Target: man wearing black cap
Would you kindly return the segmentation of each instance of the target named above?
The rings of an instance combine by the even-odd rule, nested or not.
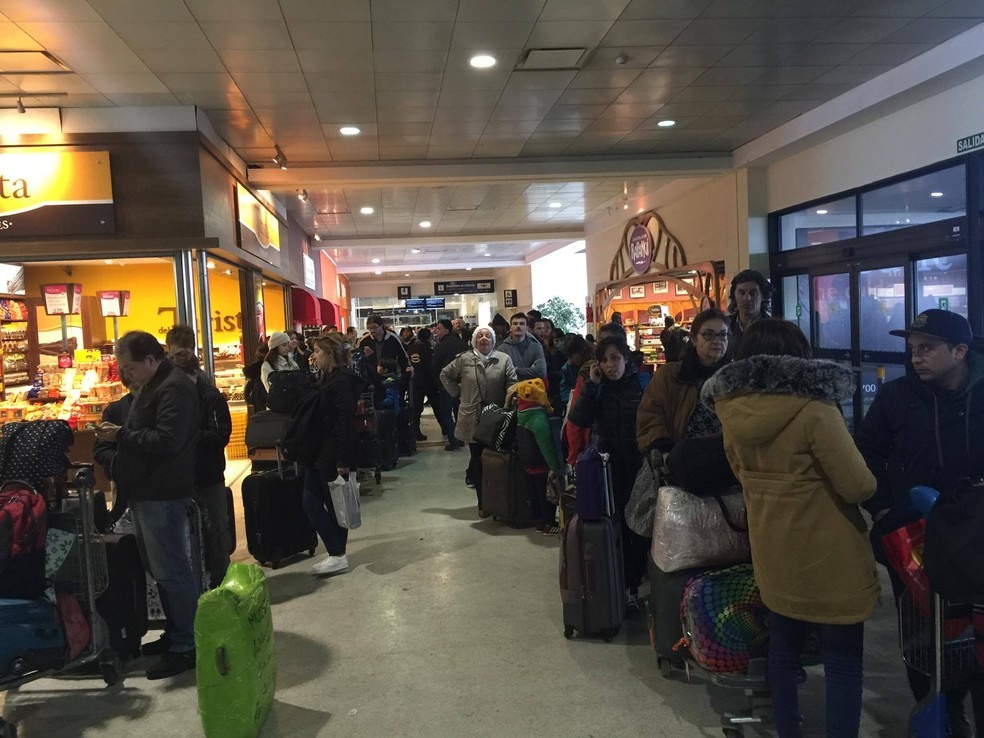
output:
[[[432,385],[440,388],[438,407],[434,410],[443,433],[447,436],[448,443],[444,450],[457,451],[461,446],[455,435],[455,407],[454,400],[444,388],[440,381],[440,372],[460,354],[469,348],[453,330],[453,322],[448,319],[441,319],[436,325],[433,332],[437,339],[431,360]]]
[[[856,443],[878,481],[877,493],[863,504],[874,520],[871,538],[877,561],[886,564],[881,537],[921,516],[909,502],[908,492],[913,486],[926,485],[946,493],[963,478],[978,479],[984,476],[984,357],[975,347],[969,322],[959,314],[932,308],[919,314],[907,329],[889,332],[906,340],[906,375],[881,386],[856,435]],[[968,688],[947,691],[948,735],[959,737],[975,735],[962,707]],[[916,700],[922,699],[929,691],[929,678],[909,668],[909,682]],[[905,586],[889,567],[896,602]],[[975,711],[983,708],[975,700]]]

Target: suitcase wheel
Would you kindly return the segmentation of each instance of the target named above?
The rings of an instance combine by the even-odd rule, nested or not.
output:
[[[670,659],[663,657],[658,657],[657,662],[660,674],[663,678],[670,679],[672,672],[672,663]]]
[[[281,564],[281,561],[282,560],[278,559],[271,562],[271,568],[275,570],[279,568]]]
[[[107,686],[112,686],[122,681],[123,673],[122,665],[119,657],[115,653],[111,653],[107,656],[105,654],[100,662],[100,670],[103,680]]]
[[[573,637],[574,631],[574,627],[570,625],[565,625],[564,632],[564,637],[569,640]]]
[[[382,469],[381,465],[377,464],[375,468],[375,473],[374,478],[377,485],[381,483]]]
[[[618,632],[617,629],[610,629],[602,632],[601,635],[603,639],[607,643],[611,643]]]

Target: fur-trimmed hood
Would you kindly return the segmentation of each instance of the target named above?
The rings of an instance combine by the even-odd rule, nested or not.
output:
[[[855,390],[855,381],[851,369],[831,361],[802,359],[794,357],[760,355],[726,365],[704,384],[700,398],[721,416],[723,405],[728,405],[727,414],[731,416],[734,429],[750,440],[764,441],[774,439],[807,404],[816,401],[838,402],[852,395]]]

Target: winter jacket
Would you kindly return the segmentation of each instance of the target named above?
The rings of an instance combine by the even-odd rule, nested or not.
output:
[[[516,369],[517,377],[521,380],[535,378],[545,378],[547,373],[547,365],[542,344],[528,333],[521,342],[514,342],[510,336],[497,344],[495,350],[509,355]]]
[[[231,436],[232,426],[231,417],[227,401],[220,391],[199,374],[194,380],[199,402],[199,422],[196,446],[195,473],[195,487],[203,488],[224,483],[225,457],[225,450]]]
[[[269,392],[270,386],[269,375],[275,371],[298,371],[299,367],[295,360],[293,354],[288,353],[286,356],[277,356],[275,360],[276,364],[275,366],[268,360],[263,360],[261,371],[261,376],[262,384],[266,391]]]
[[[468,345],[456,334],[451,332],[437,342],[434,348],[431,363],[431,369],[434,386],[440,388],[442,382],[441,373],[454,359],[464,352],[469,350]]]
[[[723,427],[726,454],[744,493],[755,578],[766,606],[782,615],[807,622],[848,625],[868,619],[878,602],[879,585],[865,523],[857,504],[873,495],[877,483],[854,445],[837,402],[854,394],[854,379],[850,368],[832,362],[781,356],[757,356],[727,365],[703,385],[702,398],[714,407]]]
[[[461,354],[445,367],[441,374],[442,385],[453,398],[459,399],[460,403],[457,415],[456,437],[465,443],[474,442],[473,434],[482,407],[487,404],[494,403],[502,406],[505,401],[506,389],[518,381],[516,371],[511,359],[507,354],[494,350],[487,362],[481,360],[473,350]]]
[[[262,381],[262,367],[265,362],[261,359],[250,364],[243,368],[243,374],[247,381],[244,387],[244,394],[245,400],[248,404],[252,404],[257,412],[265,410],[268,393]]]
[[[955,488],[961,478],[979,479],[984,475],[984,355],[972,350],[966,353],[971,375],[968,384],[959,391],[948,393],[937,391],[918,377],[907,362],[907,376],[886,383],[879,390],[856,435],[856,443],[878,483],[877,493],[863,505],[875,517],[885,513],[874,525],[872,536],[880,555],[879,539],[882,535],[920,517],[909,502],[908,492],[913,486],[926,485],[942,491]]]
[[[561,367],[559,389],[562,406],[566,408],[570,400],[571,394],[575,386],[578,377],[579,367],[572,364],[568,361]]]
[[[562,471],[561,460],[558,455],[546,410],[542,405],[520,401],[517,416],[517,454],[527,473],[540,473],[552,470],[558,473]]]
[[[737,313],[729,314],[729,327],[730,335],[728,343],[727,356],[732,358],[736,355],[740,342],[744,335],[745,331],[740,321]],[[765,310],[761,310],[759,316],[755,321],[765,318],[771,317]]]
[[[639,448],[644,451],[654,447],[666,454],[678,440],[685,438],[689,419],[697,406],[699,386],[723,364],[709,368],[702,365],[693,350],[686,353],[683,361],[669,363],[661,367],[647,387],[639,407],[637,417],[637,440]]]
[[[550,401],[555,410],[555,414],[563,414],[567,402],[561,397],[562,370],[566,363],[566,357],[560,352],[554,349],[545,352],[546,370],[546,377],[545,381]]]
[[[430,344],[415,339],[406,348],[410,364],[414,369],[414,379],[413,386],[414,394],[419,395],[428,392],[434,381],[431,367],[434,351]]]
[[[396,376],[391,374],[381,376],[379,392],[377,394],[377,408],[381,410],[386,410],[391,412],[395,415],[399,415],[401,410],[400,384]]]
[[[569,415],[570,422],[583,428],[591,428],[592,434],[598,437],[600,450],[612,454],[611,464],[616,502],[621,508],[627,499],[634,479],[642,461],[636,440],[636,415],[643,393],[643,381],[648,381],[648,375],[643,379],[632,364],[627,364],[624,374],[619,380],[613,381],[603,377],[599,384],[586,380]]]
[[[331,373],[322,377],[318,385],[320,410],[324,435],[321,451],[314,465],[332,475],[339,466],[355,469],[358,465],[358,435],[355,431],[356,404],[360,397],[363,381],[357,374],[349,369],[336,368]]]
[[[399,368],[399,376],[403,376],[410,363],[405,349],[397,334],[388,331],[384,331],[383,339],[378,342],[370,335],[365,336],[360,342],[358,348],[365,358],[364,364],[367,377],[374,384],[378,385],[381,379],[376,372],[376,368],[380,359],[385,358],[391,359],[396,362]],[[365,356],[366,349],[371,349],[372,355]]]
[[[130,408],[126,421],[117,434],[117,448],[112,477],[128,500],[170,500],[193,496],[195,486],[194,469],[199,419],[198,398],[195,382],[164,358],[150,382],[140,390]]]

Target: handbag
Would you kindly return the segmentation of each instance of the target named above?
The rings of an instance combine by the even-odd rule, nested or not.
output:
[[[660,480],[661,474],[662,456],[658,450],[644,454],[644,462],[636,476],[630,495],[625,507],[625,516],[628,527],[637,534],[647,538],[653,536],[653,525],[659,489],[662,485]]]
[[[738,484],[725,452],[722,433],[713,435],[683,439],[677,442],[666,457],[667,484],[680,487],[695,495],[702,496],[711,494]]]
[[[45,478],[66,479],[69,462],[67,456],[68,448],[74,443],[74,437],[68,422],[63,420],[36,420],[5,423],[0,432],[0,479],[25,481],[37,490],[45,488]]]
[[[511,452],[516,450],[516,428],[518,421],[516,410],[504,408],[495,403],[486,402],[481,386],[477,365],[475,371],[476,381],[481,407],[478,420],[472,434],[474,440],[488,447],[500,452]]]
[[[350,530],[354,530],[361,526],[361,511],[359,495],[359,484],[354,474],[350,474],[349,479],[345,479],[340,475],[333,481],[328,484],[332,504],[338,524],[342,527]]]
[[[927,516],[925,527],[924,563],[926,575],[932,588],[949,601],[984,603],[984,549],[981,545],[981,534],[984,529],[984,484],[975,484],[965,479],[955,489],[942,492]]]
[[[678,487],[664,486],[659,491],[653,516],[651,555],[652,560],[665,574],[691,568],[732,565],[751,561],[751,551],[747,528],[747,514],[741,489],[736,487],[711,496],[701,497],[693,495]]]

